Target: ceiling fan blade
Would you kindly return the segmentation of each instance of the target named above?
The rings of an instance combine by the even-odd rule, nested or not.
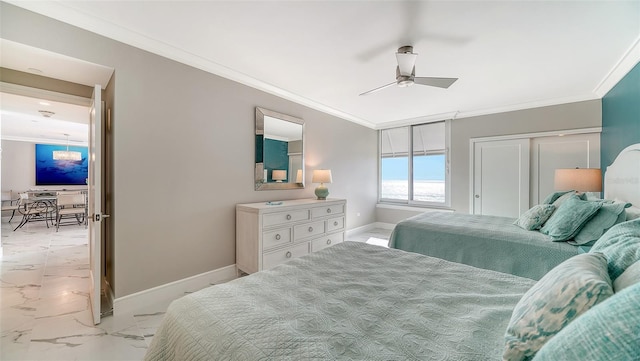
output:
[[[414,77],[414,83],[424,85],[442,88],[449,88],[454,82],[458,80],[458,78],[449,78],[429,77]]]
[[[391,86],[396,85],[396,82],[392,82],[394,83],[387,84],[377,88],[371,90],[360,94],[360,96],[365,95],[367,95],[373,93]]]
[[[410,53],[396,53],[398,65],[399,70],[401,75],[406,76],[410,76],[412,73],[415,65],[416,59],[418,54]]]

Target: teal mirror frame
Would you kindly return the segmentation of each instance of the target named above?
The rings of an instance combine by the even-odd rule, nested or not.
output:
[[[255,108],[255,190],[272,190],[303,189],[304,187],[305,172],[304,165],[304,120],[299,118],[258,107]],[[273,135],[268,127],[265,133],[265,123],[272,122],[278,123],[282,121],[281,125],[291,128],[299,128],[300,133],[299,137],[301,142],[298,153],[294,156],[299,160],[299,165],[301,172],[301,176],[299,180],[296,173],[292,182],[275,182],[265,179],[265,159],[270,155],[265,152],[265,145]],[[291,173],[287,172],[288,179],[291,179]],[[266,117],[268,122],[264,121]],[[300,182],[295,181],[300,180]]]

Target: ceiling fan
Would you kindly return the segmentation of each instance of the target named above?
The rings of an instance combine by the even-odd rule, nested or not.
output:
[[[425,77],[415,77],[415,62],[418,54],[413,53],[413,46],[401,46],[396,54],[398,65],[396,69],[396,81],[360,94],[361,95],[367,95],[394,85],[401,87],[407,87],[415,84],[446,88],[450,87],[458,78]]]

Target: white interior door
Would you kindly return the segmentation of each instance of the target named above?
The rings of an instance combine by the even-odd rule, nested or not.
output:
[[[532,165],[531,206],[538,204],[549,194],[554,191],[554,181],[555,169],[562,168],[600,168],[600,133],[583,134],[534,138],[532,141]]]
[[[474,143],[472,208],[474,214],[501,216],[517,218],[523,212],[529,208],[529,147],[529,139],[518,139],[516,140],[484,141]]]
[[[90,294],[90,300],[94,323],[96,324],[100,323],[101,311],[100,307],[101,301],[101,273],[102,263],[101,246],[102,242],[101,235],[102,204],[102,135],[103,113],[101,97],[101,85],[96,85],[93,92],[92,101],[90,109],[89,139],[88,198],[88,209],[89,219],[88,223],[89,231],[89,246],[91,285]]]

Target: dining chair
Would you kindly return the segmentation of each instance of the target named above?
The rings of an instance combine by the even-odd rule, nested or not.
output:
[[[14,231],[22,227],[27,223],[33,220],[45,220],[48,229],[49,227],[49,217],[51,216],[52,208],[50,200],[29,199],[29,193],[25,192],[23,193],[19,193],[18,206],[17,212],[23,216],[21,222],[14,230]]]
[[[85,195],[80,192],[58,192],[56,198],[56,233],[61,225],[62,218],[75,218],[75,221],[68,224],[76,223],[80,225],[84,223],[86,228],[86,214],[87,210],[85,204]]]
[[[19,198],[13,198],[13,193],[10,189],[9,191],[2,191],[1,198],[1,211],[12,211],[11,216],[8,223],[10,223],[19,207],[18,202]]]

